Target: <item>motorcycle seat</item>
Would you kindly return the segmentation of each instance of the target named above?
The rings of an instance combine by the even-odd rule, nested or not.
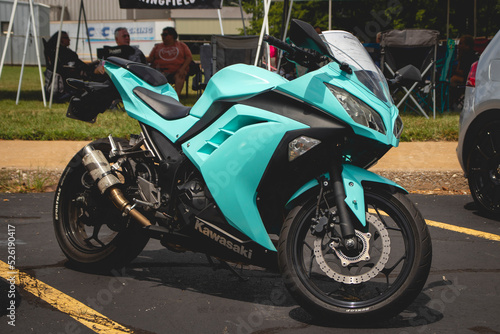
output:
[[[187,107],[183,105],[178,101],[172,97],[167,95],[163,95],[152,91],[146,88],[142,87],[137,87],[133,89],[133,91],[137,97],[138,97],[145,103],[154,111],[163,118],[167,120],[174,120],[179,119],[185,117],[190,114],[191,107]]]

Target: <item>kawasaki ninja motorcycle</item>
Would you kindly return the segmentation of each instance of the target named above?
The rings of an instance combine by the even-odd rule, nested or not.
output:
[[[309,69],[305,75],[290,81],[277,74],[258,67],[239,64],[224,68],[213,76],[194,107],[184,107],[162,74],[145,65],[111,57],[104,63],[111,82],[97,83],[71,80],[70,84],[82,90],[81,96],[72,98],[68,110],[68,117],[91,122],[119,96],[128,115],[140,123],[141,132],[127,140],[111,137],[94,141],[77,153],[63,172],[55,194],[54,225],[59,246],[70,261],[88,270],[116,268],[127,264],[139,254],[150,238],[157,238],[169,250],[200,252],[223,261],[279,269],[290,293],[303,308],[314,316],[332,318],[336,321],[376,321],[396,315],[412,302],[420,292],[427,278],[431,263],[431,240],[424,219],[407,197],[407,192],[395,183],[367,170],[391,148],[397,146],[403,125],[389,93],[387,82],[356,38],[347,32],[327,31],[320,36],[309,24],[294,19],[290,32],[291,45],[268,36],[265,41],[283,50],[287,59]]]

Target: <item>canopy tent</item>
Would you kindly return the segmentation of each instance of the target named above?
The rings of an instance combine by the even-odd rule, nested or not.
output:
[[[221,30],[221,34],[224,35],[222,23],[221,11],[222,5],[222,0],[119,0],[120,8],[125,9],[217,9],[218,17]],[[241,2],[240,5],[241,8]],[[242,16],[243,19],[243,13]]]
[[[218,9],[222,8],[222,0],[119,0],[120,8],[125,9]]]
[[[119,0],[120,7],[123,8],[153,9],[198,9],[203,8],[220,9],[222,6],[222,0]],[[305,0],[280,0],[285,2],[285,9],[283,12],[283,39],[286,39],[286,28],[291,17],[291,9],[294,1],[307,1]],[[329,25],[328,29],[331,29],[332,19],[333,2],[357,1],[355,0],[318,0],[321,1],[329,1]],[[476,9],[476,0],[470,0],[474,2],[474,30],[475,32],[476,21],[476,17],[475,13]],[[271,1],[279,1],[277,0],[263,0],[267,8],[269,8]],[[269,10],[267,9],[265,15],[265,22],[268,23]],[[448,0],[448,8],[447,12],[449,22],[450,1]],[[261,36],[267,32],[264,24]],[[222,23],[221,26],[221,32],[224,34],[222,30]],[[1,74],[1,65],[0,67],[0,76]],[[287,8],[290,8],[287,13]],[[83,14],[85,16],[84,11]]]
[[[37,21],[35,17],[33,0],[29,0],[29,17],[27,21],[27,29],[25,37],[25,41],[21,72],[16,100],[16,104],[18,104],[19,100],[21,86],[25,62],[26,53],[27,49],[30,32],[31,31],[33,35],[36,53],[37,62],[39,71],[42,94],[44,105],[46,105],[46,100],[45,93],[43,87],[43,83],[41,65],[39,49],[38,43],[37,28]],[[14,21],[15,16],[18,4],[18,0],[15,0],[12,7],[12,10],[4,46],[0,63],[0,78],[2,73],[5,59],[7,51],[9,40],[12,34]]]
[[[66,6],[66,0],[64,1],[61,12],[60,24],[58,34],[56,45],[54,65],[52,79],[49,103],[49,108],[51,108],[52,103],[54,94],[54,90],[56,78],[57,68],[59,53],[60,43],[63,23],[64,13]],[[84,6],[83,0],[81,0],[80,5],[77,40],[78,40],[79,34],[80,24],[81,26],[82,14],[86,28],[87,35],[87,39],[89,42],[89,48],[91,52],[90,41],[88,34],[87,21]],[[78,48],[78,42],[77,44]]]
[[[23,73],[27,45],[30,29],[32,26],[38,65],[44,106],[46,106],[46,99],[44,86],[44,82],[42,75],[40,56],[38,44],[38,40],[35,17],[33,11],[33,0],[29,0],[30,10],[30,15],[27,22],[26,40],[21,70],[21,76],[20,76],[18,92],[16,102],[18,104]],[[8,32],[3,51],[2,58],[0,62],[0,77],[2,72],[5,58],[5,55],[11,34],[18,3],[18,0],[15,0],[13,4],[11,16],[9,23]],[[56,73],[62,27],[64,11],[66,7],[66,0],[64,1],[61,12],[61,19],[57,42],[55,57],[55,63],[53,73]],[[87,21],[83,3],[83,0],[81,0],[80,9],[80,14],[78,28],[78,35],[83,14],[85,25]],[[49,108],[51,108],[53,98],[56,76],[52,74],[52,79],[49,103]],[[88,28],[87,31],[87,40],[88,38]]]

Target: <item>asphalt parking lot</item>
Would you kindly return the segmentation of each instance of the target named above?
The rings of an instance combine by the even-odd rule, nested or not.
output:
[[[38,194],[0,194],[0,226],[2,238],[0,242],[0,333],[327,333],[338,331],[352,333],[399,333],[500,333],[498,313],[500,287],[500,222],[478,215],[469,196],[410,195],[427,220],[433,240],[433,265],[426,286],[415,302],[404,312],[394,319],[377,325],[354,323],[352,327],[339,329],[332,323],[317,323],[288,296],[278,274],[254,268],[244,268],[240,273],[247,279],[242,282],[228,270],[212,268],[203,254],[175,253],[162,248],[158,241],[152,240],[138,258],[123,270],[101,275],[80,272],[68,266],[54,236],[51,213],[53,193]],[[10,281],[12,268],[21,280]],[[9,237],[15,238],[15,244],[9,248]],[[7,267],[14,259],[13,268]]]

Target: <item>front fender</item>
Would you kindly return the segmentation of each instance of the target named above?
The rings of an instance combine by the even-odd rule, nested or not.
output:
[[[364,226],[366,226],[366,217],[364,195],[364,191],[362,183],[365,182],[377,183],[396,187],[407,193],[407,191],[395,182],[362,168],[353,165],[345,164],[344,163],[342,171],[342,177],[346,195],[345,202],[361,223]],[[314,179],[303,185],[290,199],[287,204],[296,199],[306,192],[313,188],[318,186],[318,181]],[[329,175],[328,173],[324,175],[329,180]]]

